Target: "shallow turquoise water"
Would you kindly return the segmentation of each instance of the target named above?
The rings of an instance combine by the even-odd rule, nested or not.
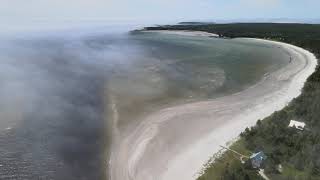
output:
[[[157,74],[162,80],[167,90],[176,92],[183,98],[191,97],[198,98],[211,98],[239,91],[257,82],[266,74],[282,67],[289,62],[289,57],[281,48],[267,44],[239,39],[233,40],[202,37],[194,37],[153,33],[138,33],[130,37],[142,50],[144,56],[135,63],[138,69],[144,67],[144,71],[140,71],[141,75],[148,67],[154,67],[147,71],[150,73]]]

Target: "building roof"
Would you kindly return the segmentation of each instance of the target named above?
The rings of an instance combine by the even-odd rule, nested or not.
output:
[[[306,124],[304,122],[294,121],[296,120],[291,120],[289,126],[290,127],[294,127],[300,130],[303,130]]]
[[[261,151],[261,152],[256,153],[250,156],[251,163],[254,169],[255,168],[260,168],[261,165],[266,158],[267,158],[265,154]]]
[[[260,152],[253,154],[250,156],[250,159],[265,159],[266,157],[266,156],[261,150]]]

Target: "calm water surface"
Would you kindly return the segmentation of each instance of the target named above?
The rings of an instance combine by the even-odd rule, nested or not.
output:
[[[115,104],[119,113],[119,128],[124,128],[132,123],[138,123],[140,118],[149,113],[167,106],[218,97],[236,92],[256,83],[266,74],[283,67],[289,60],[288,54],[280,48],[266,44],[241,40],[231,40],[158,34],[159,33],[105,34],[99,34],[69,38],[61,36],[56,37],[46,36],[42,37],[7,39],[0,42],[0,159],[0,179],[71,179],[83,180],[106,179],[106,170],[108,165],[107,152],[110,142],[112,115],[110,110],[111,103]]]

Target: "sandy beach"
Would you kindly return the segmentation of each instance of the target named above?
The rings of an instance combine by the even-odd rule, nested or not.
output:
[[[179,30],[142,30],[139,32],[148,32],[167,34],[181,35],[184,36],[193,36],[210,37],[219,37],[219,35],[212,33],[205,32],[201,31],[195,31]]]
[[[292,58],[291,62],[283,68],[265,76],[260,82],[249,88],[238,93],[211,100],[192,103],[166,108],[154,113],[147,115],[138,126],[127,128],[125,132],[120,132],[114,123],[114,138],[111,151],[110,168],[110,175],[112,180],[173,180],[180,179],[189,180],[196,179],[201,171],[205,163],[216,153],[221,149],[219,145],[225,145],[229,142],[237,138],[242,131],[247,127],[253,126],[258,119],[262,119],[283,108],[294,98],[300,95],[303,85],[306,80],[314,71],[317,64],[317,59],[313,54],[301,48],[291,45],[283,43],[256,39],[245,39],[248,41],[259,41],[262,43],[269,43],[273,45],[286,50]],[[216,35],[202,32],[180,31],[160,31],[163,33],[192,36],[205,36],[210,37]],[[111,106],[114,113],[114,122],[117,122],[117,106]]]

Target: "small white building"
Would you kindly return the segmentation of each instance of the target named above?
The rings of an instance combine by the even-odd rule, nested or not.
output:
[[[300,130],[304,130],[306,124],[304,122],[294,121],[296,120],[291,120],[289,126],[289,127],[293,127]]]

